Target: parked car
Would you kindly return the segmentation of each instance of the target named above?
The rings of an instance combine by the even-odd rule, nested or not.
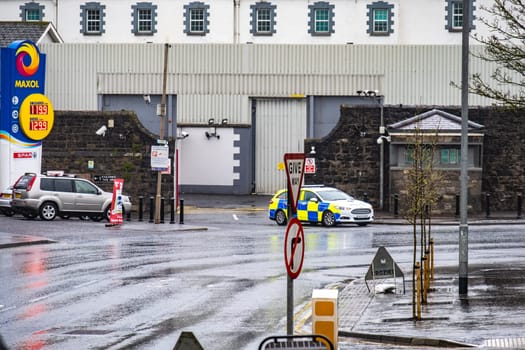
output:
[[[374,221],[374,211],[372,206],[368,203],[356,199],[344,192],[336,188],[321,186],[302,186],[297,205],[297,217],[301,222],[317,223],[321,223],[325,226],[333,226],[342,223],[354,223],[360,226],[365,226]],[[287,189],[277,191],[270,201],[268,211],[269,219],[274,220],[279,225],[286,225],[288,216],[287,203]]]
[[[31,219],[39,215],[42,220],[52,220],[59,216],[66,218],[73,216],[84,218],[88,217],[95,221],[99,221],[105,218],[109,220],[113,194],[109,192],[105,192],[89,180],[70,175],[61,175],[51,176],[32,173],[26,173],[17,180],[13,187],[13,197],[11,203],[12,209]],[[123,215],[131,210],[131,202],[129,196],[121,195]]]
[[[11,207],[10,203],[12,198],[12,186],[11,186],[1,192],[0,197],[0,213],[7,216],[12,216],[16,213],[15,212]]]

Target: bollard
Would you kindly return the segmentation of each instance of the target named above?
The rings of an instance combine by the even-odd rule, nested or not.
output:
[[[394,196],[394,216],[398,216],[399,211],[398,202],[398,196],[396,193]]]
[[[363,200],[364,202],[368,202],[368,196],[367,192],[364,192],[363,196]]]
[[[155,208],[154,201],[154,197],[152,196],[150,196],[150,204],[149,211],[150,215],[149,219],[149,223],[153,223],[154,221],[154,206]]]
[[[486,193],[486,218],[489,218],[490,216],[490,194],[488,193]]]
[[[428,302],[428,294],[430,287],[430,265],[429,252],[430,251],[426,250],[425,255],[423,259],[424,267],[424,274],[423,272],[424,277],[423,286],[424,286],[423,295],[423,303],[426,305]]]
[[[141,222],[143,221],[143,208],[144,202],[143,204],[144,198],[143,196],[139,196],[139,198],[138,221]]]
[[[338,338],[338,315],[337,311],[338,301],[338,289],[314,289],[312,295],[312,330],[313,334],[319,334],[324,336],[330,340],[336,350],[337,350]]]
[[[170,224],[174,224],[175,222],[175,200],[172,196],[170,199]]]
[[[431,263],[430,270],[430,274],[431,280],[434,280],[434,242],[433,238],[430,238],[430,258],[431,256],[430,263]]]
[[[180,199],[180,213],[179,224],[184,224],[184,199]]]
[[[131,211],[127,212],[126,213],[126,221],[131,221]]]
[[[161,197],[161,201],[160,214],[160,223],[165,223],[164,216],[165,218],[165,209],[164,211],[165,203],[165,198],[163,197]]]
[[[414,267],[415,271],[416,281],[415,280],[416,292],[416,320],[421,320],[421,297],[420,282],[421,276],[420,263],[416,262]]]
[[[459,217],[460,213],[460,195],[457,194],[455,200],[456,198],[455,204],[456,202],[455,216],[458,217]]]
[[[517,218],[520,219],[521,219],[522,215],[522,196],[520,193],[517,197]]]

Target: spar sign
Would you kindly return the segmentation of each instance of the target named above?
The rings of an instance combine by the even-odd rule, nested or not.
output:
[[[46,138],[52,130],[54,122],[54,110],[52,104],[45,95],[45,70],[46,56],[40,52],[37,46],[32,41],[22,40],[13,42],[6,47],[1,49],[0,56],[0,177],[0,189],[2,190],[15,182],[17,178],[25,172],[41,173],[42,140]]]

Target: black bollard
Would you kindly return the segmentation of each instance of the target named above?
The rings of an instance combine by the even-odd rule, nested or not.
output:
[[[149,211],[150,215],[149,219],[149,223],[153,223],[154,221],[154,206],[155,208],[154,201],[154,197],[152,196],[150,196],[150,206]]]
[[[486,193],[486,218],[489,218],[490,216],[490,194],[488,193]]]
[[[460,214],[460,195],[457,194],[455,200],[456,198],[456,204],[455,215],[457,218]]]
[[[364,202],[368,202],[368,196],[367,192],[364,192],[363,196],[363,200]]]
[[[517,196],[517,217],[519,220],[522,216],[522,196],[521,194]]]
[[[138,221],[141,222],[143,221],[143,212],[144,198],[143,196],[139,196],[139,205],[138,212]]]
[[[131,221],[131,211],[127,212],[126,213],[126,221]]]
[[[165,203],[165,198],[163,197],[161,197],[161,201],[160,216],[160,223],[165,223],[164,216],[165,218],[165,209],[164,211]]]
[[[398,200],[399,202],[398,196],[396,193],[394,196],[394,216],[398,216],[399,211]]]
[[[184,199],[180,199],[180,213],[179,224],[184,224]]]
[[[170,199],[170,224],[174,224],[175,222],[175,200],[172,196]]]

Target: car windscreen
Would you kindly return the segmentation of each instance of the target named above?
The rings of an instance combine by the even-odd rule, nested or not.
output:
[[[347,200],[354,200],[354,198],[344,192],[337,190],[321,190],[316,192],[322,197],[323,201],[328,201]]]

